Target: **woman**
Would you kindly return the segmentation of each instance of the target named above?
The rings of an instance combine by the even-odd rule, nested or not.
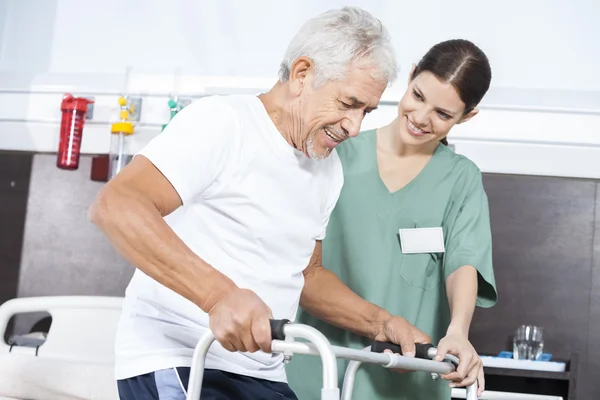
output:
[[[468,121],[478,113],[476,107],[489,88],[491,72],[487,57],[478,47],[466,40],[450,40],[435,45],[411,71],[408,88],[399,104],[397,118],[388,125],[375,130],[362,132],[358,137],[340,145],[337,150],[344,168],[345,183],[338,203],[331,217],[326,238],[323,243],[323,264],[360,296],[396,315],[400,315],[431,337],[442,354],[451,353],[461,357],[459,368],[467,377],[461,380],[456,372],[434,382],[427,372],[398,373],[376,366],[363,364],[356,379],[353,399],[450,399],[450,384],[459,387],[474,382],[478,377],[481,390],[484,384],[481,361],[468,339],[468,332],[475,306],[492,307],[497,299],[492,263],[491,238],[488,205],[480,171],[474,163],[447,147],[446,137],[453,126]],[[287,367],[290,384],[301,400],[319,399],[322,371],[318,357],[296,355]],[[361,348],[369,344],[368,340],[333,327],[301,311],[297,322],[309,324],[320,330],[336,345]],[[338,363],[341,384],[347,361]]]

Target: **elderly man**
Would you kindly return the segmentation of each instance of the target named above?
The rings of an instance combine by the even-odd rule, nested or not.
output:
[[[278,82],[268,92],[258,96],[246,95],[214,96],[197,101],[176,115],[164,132],[149,143],[132,162],[104,187],[90,210],[90,219],[104,232],[120,254],[137,268],[127,290],[116,340],[116,374],[120,395],[123,400],[154,399],[184,399],[193,351],[199,337],[210,328],[218,340],[208,354],[202,393],[205,399],[296,399],[288,386],[281,356],[270,353],[271,336],[269,318],[294,320],[301,296],[303,307],[333,324],[363,335],[404,344],[407,348],[427,338],[406,322],[359,298],[319,264],[320,248],[330,213],[338,198],[343,181],[340,162],[334,149],[339,143],[358,134],[364,115],[377,107],[382,92],[396,78],[396,59],[386,30],[376,18],[355,7],[326,12],[304,24],[290,44],[282,62]]]

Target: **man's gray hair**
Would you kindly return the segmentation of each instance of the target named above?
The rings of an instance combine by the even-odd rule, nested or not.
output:
[[[285,82],[289,80],[291,67],[298,58],[304,56],[310,58],[314,64],[315,85],[318,86],[328,81],[343,79],[352,63],[358,60],[360,67],[373,67],[376,71],[375,79],[385,79],[388,85],[395,81],[398,73],[398,67],[395,54],[388,31],[381,22],[371,14],[366,11],[356,7],[345,7],[340,9],[328,11],[306,22],[295,35],[288,47],[279,70],[279,80]]]

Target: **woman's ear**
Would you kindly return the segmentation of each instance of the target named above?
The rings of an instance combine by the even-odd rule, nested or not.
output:
[[[457,124],[461,124],[468,121],[476,115],[477,115],[479,111],[478,109],[474,109],[462,117],[461,118],[457,123]]]

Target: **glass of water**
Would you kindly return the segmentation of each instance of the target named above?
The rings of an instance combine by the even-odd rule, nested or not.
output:
[[[513,358],[520,360],[539,360],[542,355],[544,346],[543,329],[542,327],[527,325],[522,325],[516,330],[513,341]]]

